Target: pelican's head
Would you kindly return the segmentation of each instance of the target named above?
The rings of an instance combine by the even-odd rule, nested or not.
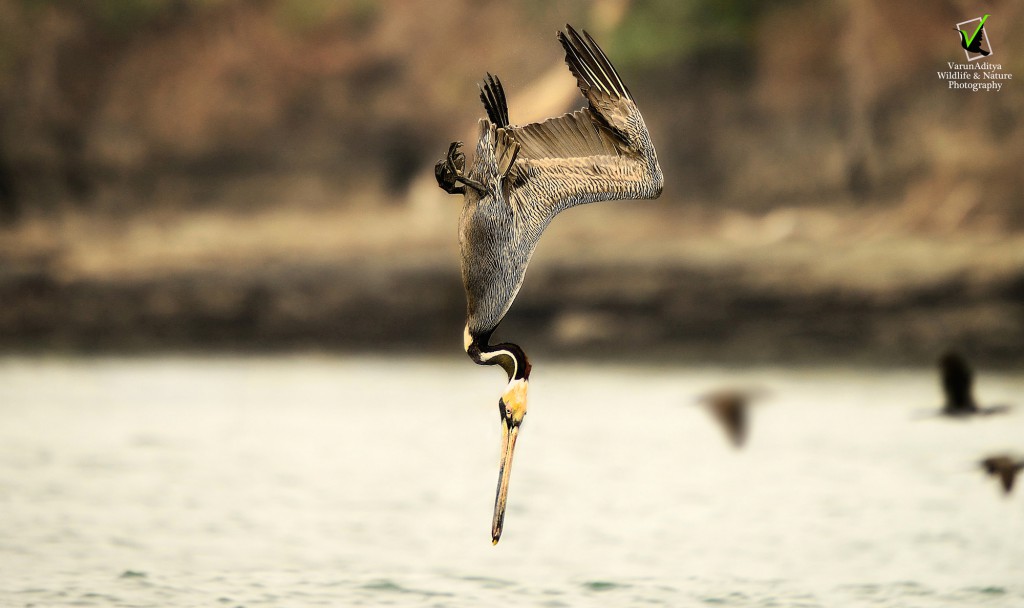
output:
[[[498,403],[502,424],[502,445],[499,469],[499,477],[492,526],[492,543],[496,545],[501,536],[506,507],[508,487],[514,450],[520,427],[527,411],[527,402],[528,382],[526,378],[513,378],[508,384]]]
[[[522,422],[527,411],[527,402],[528,380],[524,378],[511,380],[506,387],[499,401],[499,410],[503,423],[507,428],[518,427]]]

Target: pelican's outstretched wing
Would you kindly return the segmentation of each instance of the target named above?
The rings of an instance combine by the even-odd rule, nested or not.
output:
[[[586,32],[581,35],[568,24],[565,32],[558,32],[558,38],[566,52],[566,62],[577,79],[579,88],[589,102],[589,107],[563,116],[524,126],[504,128],[520,146],[517,162],[510,173],[510,202],[526,215],[545,224],[557,213],[575,205],[605,200],[655,198],[661,194],[663,177],[649,133],[628,89],[602,50]]]

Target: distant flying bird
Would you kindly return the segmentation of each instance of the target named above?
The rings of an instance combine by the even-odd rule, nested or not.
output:
[[[697,403],[704,405],[713,418],[720,424],[734,447],[741,448],[745,443],[749,429],[749,407],[755,400],[765,396],[764,391],[759,390],[721,389],[699,396]]]
[[[998,455],[990,456],[980,461],[979,464],[986,472],[990,476],[999,477],[1002,486],[1005,494],[1011,493],[1016,476],[1021,470],[1024,470],[1024,460],[1016,459],[1010,455]]]
[[[939,359],[939,363],[942,387],[945,395],[946,401],[941,412],[942,415],[957,417],[976,415],[988,415],[1002,413],[1009,411],[1010,407],[1006,405],[998,405],[987,407],[978,407],[973,394],[973,372],[964,359],[958,353],[950,351],[946,353]]]
[[[983,56],[988,56],[990,52],[981,48],[984,32],[984,25],[977,32],[968,45],[967,34],[958,28],[954,28],[959,34],[961,46],[969,52],[979,54]]]
[[[527,391],[531,365],[521,347],[511,343],[489,344],[490,337],[511,306],[541,234],[557,213],[580,204],[617,199],[654,199],[663,191],[663,175],[645,123],[630,93],[603,51],[586,31],[581,35],[569,25],[556,35],[566,52],[566,62],[590,106],[540,123],[511,126],[504,92],[499,78],[487,74],[480,96],[488,117],[479,121],[479,138],[473,165],[466,171],[465,155],[458,151],[462,142],[451,143],[446,158],[436,164],[435,173],[439,186],[447,192],[465,196],[459,229],[462,275],[468,303],[468,318],[464,333],[464,348],[472,360],[479,365],[500,365],[508,375],[508,383],[498,403],[504,433],[492,527],[492,541],[497,544],[502,532],[513,453],[520,426],[527,411]]]

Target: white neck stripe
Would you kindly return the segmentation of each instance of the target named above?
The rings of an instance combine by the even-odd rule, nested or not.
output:
[[[481,352],[480,359],[486,362],[498,356],[507,356],[513,361],[513,371],[511,379],[514,379],[518,374],[518,361],[512,352],[504,349],[486,352]]]

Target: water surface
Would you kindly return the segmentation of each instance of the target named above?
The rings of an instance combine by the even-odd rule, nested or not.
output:
[[[1005,497],[975,467],[975,460],[994,450],[1024,450],[1024,411],[970,422],[918,417],[940,400],[934,371],[658,369],[535,362],[529,412],[520,437],[503,540],[492,548],[489,535],[500,436],[496,401],[504,383],[502,372],[458,360],[282,357],[64,360],[9,357],[0,366],[0,606],[487,606],[1024,606],[1024,494]],[[735,452],[706,415],[690,403],[703,390],[736,383],[766,386],[775,395],[755,412],[748,449]],[[1024,377],[983,373],[976,382],[982,401],[1024,403]]]

